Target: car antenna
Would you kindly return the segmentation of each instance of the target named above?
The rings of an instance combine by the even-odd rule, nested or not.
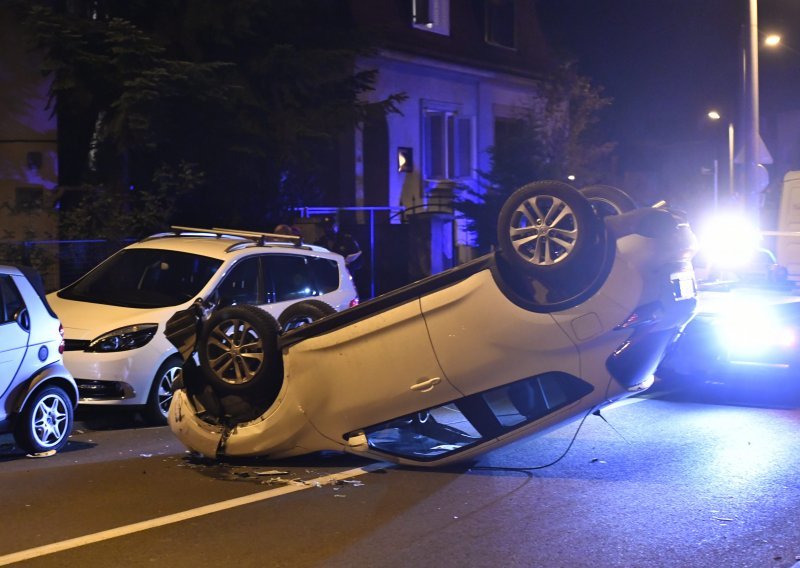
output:
[[[627,443],[630,443],[601,413],[601,408],[597,408],[592,414],[599,417],[616,433]]]

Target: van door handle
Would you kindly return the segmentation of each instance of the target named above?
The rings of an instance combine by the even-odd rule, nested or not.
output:
[[[434,387],[440,383],[442,379],[439,377],[435,377],[430,379],[419,382],[411,386],[410,389],[414,391],[421,392],[430,392]]]

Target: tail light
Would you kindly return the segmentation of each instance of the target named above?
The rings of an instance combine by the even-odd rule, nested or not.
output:
[[[662,308],[660,302],[652,302],[638,307],[623,321],[613,329],[617,330],[633,328],[657,322],[660,318]]]
[[[59,354],[63,354],[65,347],[64,331],[63,326],[62,324],[59,324],[59,331],[61,338],[61,339],[58,351],[59,351]]]

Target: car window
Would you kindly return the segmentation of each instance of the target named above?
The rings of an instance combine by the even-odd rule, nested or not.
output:
[[[321,294],[306,256],[296,255],[271,254],[264,257],[264,269],[265,279],[269,284],[272,295],[272,301],[277,302],[287,301],[300,299]]]
[[[221,260],[183,252],[157,249],[123,249],[102,263],[79,280],[59,293],[61,298],[128,307],[151,308],[178,305],[196,296],[222,264]]]
[[[25,305],[21,295],[13,281],[10,275],[4,274],[0,276],[0,305],[0,324],[4,324],[13,321],[15,315]]]
[[[340,283],[339,281],[340,275],[337,262],[333,260],[319,257],[309,258],[308,264],[313,273],[320,294],[330,293],[339,288]]]
[[[560,409],[592,392],[593,388],[589,383],[565,373],[547,373],[460,399],[454,402],[401,417],[364,429],[369,446],[379,451],[423,461],[438,459],[448,454],[459,452],[484,440],[498,437],[539,419]]]
[[[259,286],[259,257],[248,257],[237,262],[225,277],[218,287],[219,301],[220,305],[247,304],[256,305],[266,303],[263,299],[264,295]]]

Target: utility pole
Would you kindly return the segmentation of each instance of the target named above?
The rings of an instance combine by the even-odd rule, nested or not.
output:
[[[745,92],[745,105],[743,137],[744,180],[743,196],[745,212],[752,222],[760,228],[760,189],[758,180],[759,148],[759,109],[758,28],[757,0],[749,0],[749,13],[748,32],[746,36],[744,64]]]

